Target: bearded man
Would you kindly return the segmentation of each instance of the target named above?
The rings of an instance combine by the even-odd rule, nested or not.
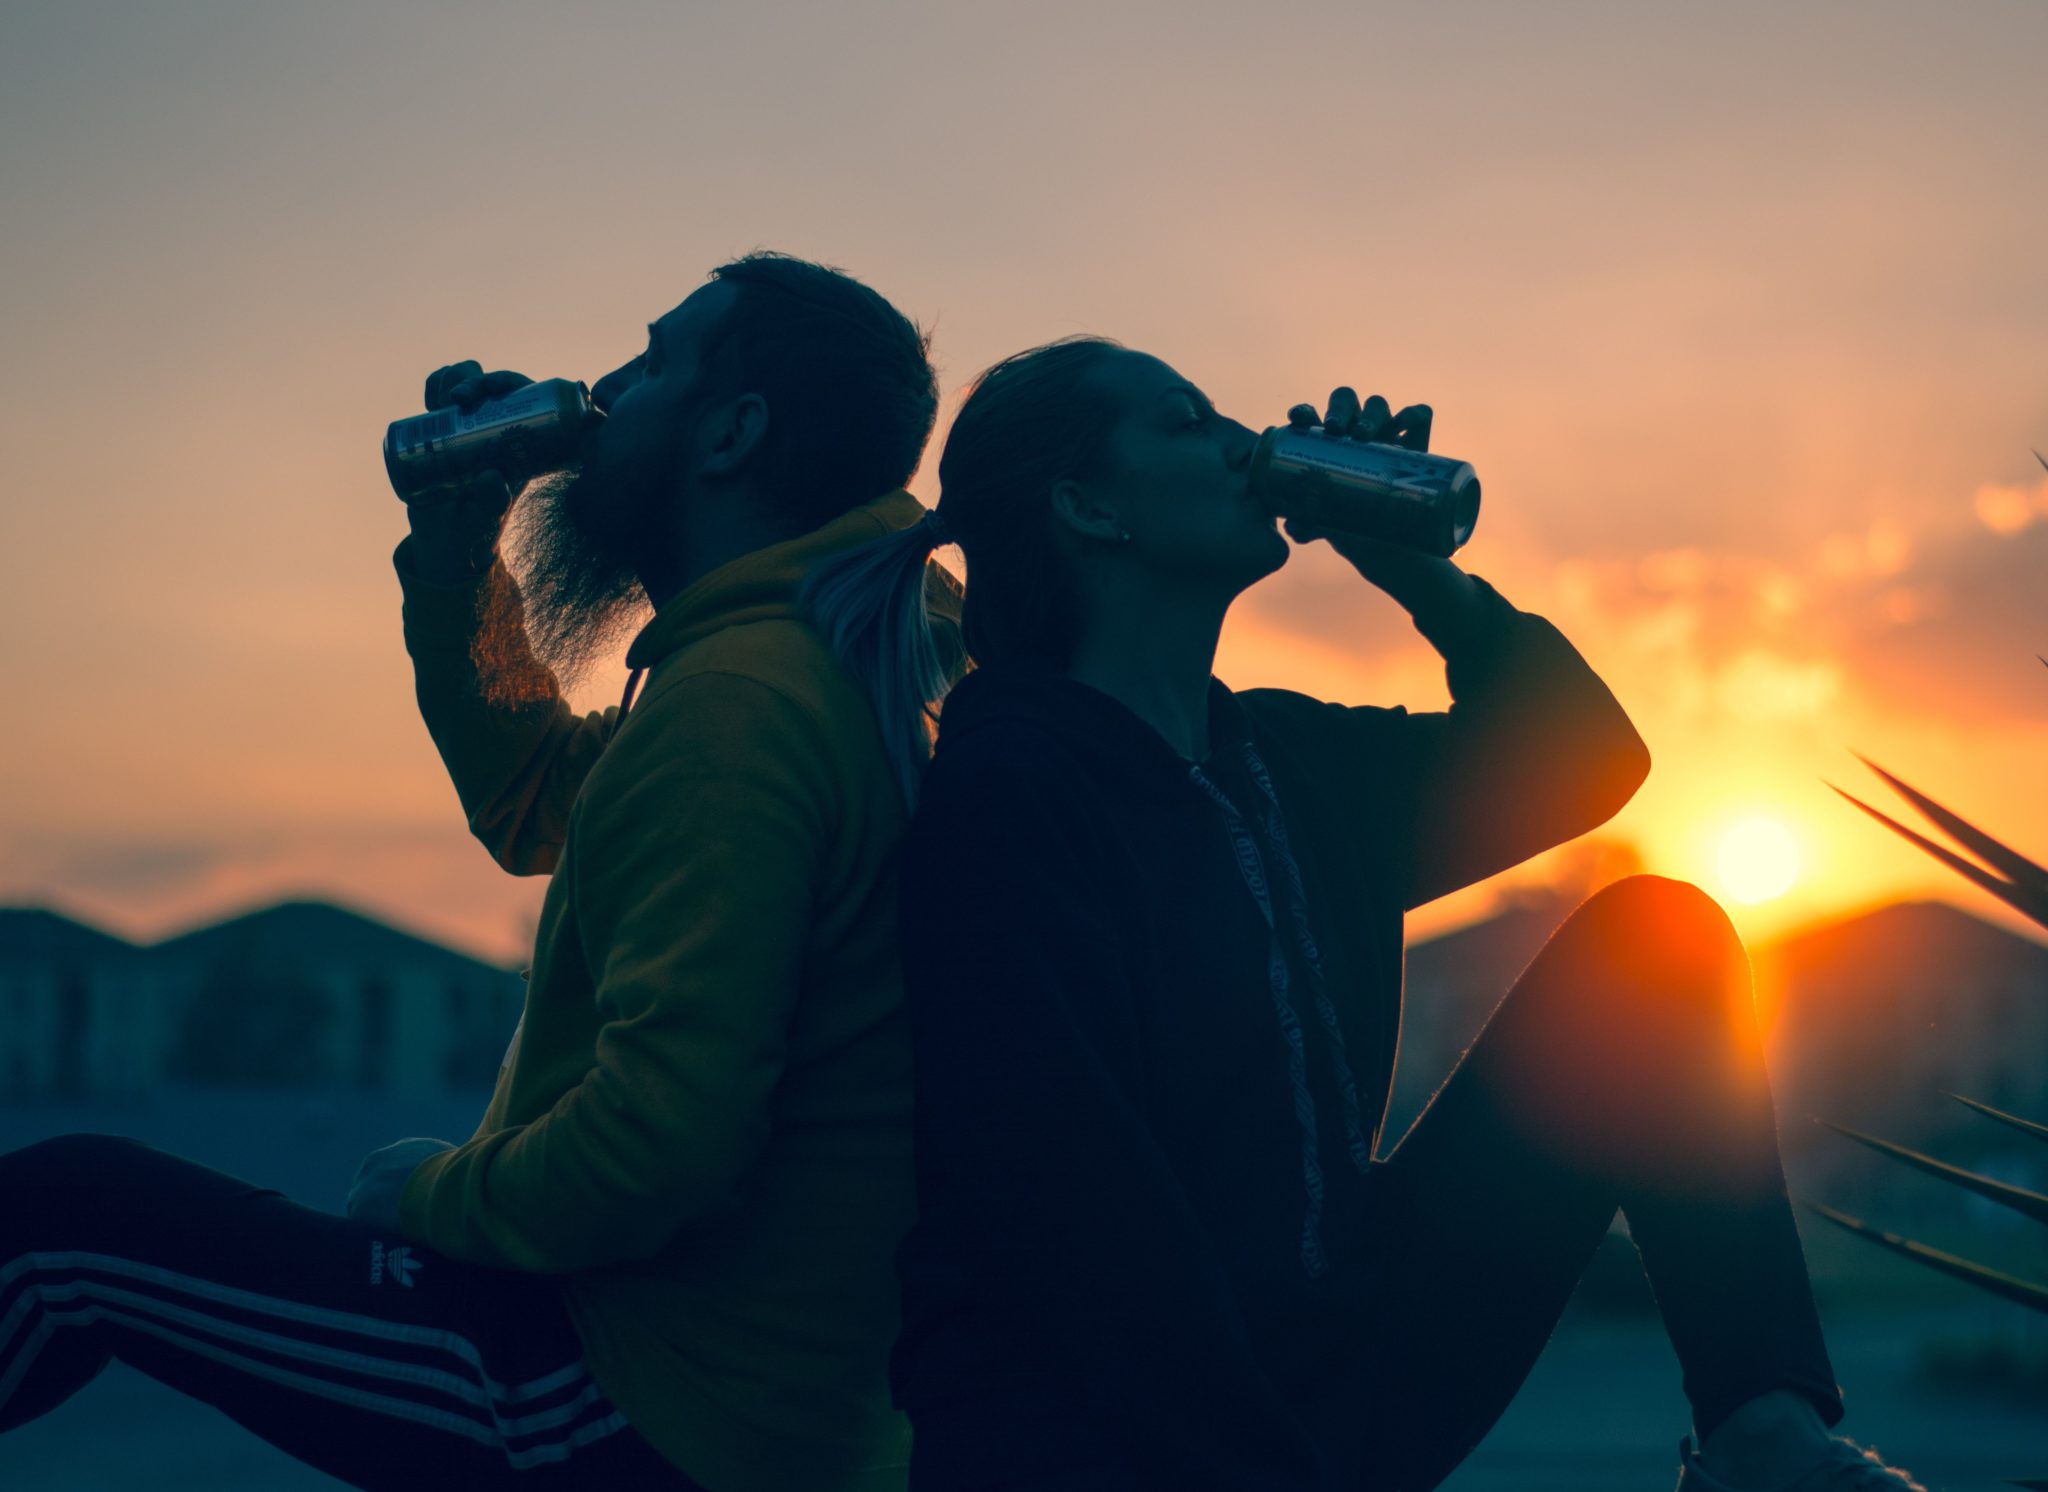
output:
[[[776,254],[736,260],[649,327],[646,349],[591,388],[602,411],[577,468],[511,494],[497,476],[409,508],[411,532],[395,553],[419,706],[475,833],[508,872],[549,875],[521,1020],[474,1138],[401,1140],[364,1160],[344,1219],[126,1141],[75,1135],[0,1157],[0,1430],[54,1408],[116,1356],[218,1408],[289,1453],[359,1487],[573,1487],[894,1492],[905,1483],[909,1432],[889,1403],[885,1364],[898,1319],[891,1256],[912,1215],[910,1051],[897,962],[894,855],[907,810],[868,699],[801,614],[797,590],[818,560],[922,518],[907,491],[938,403],[926,338],[879,294],[838,271]],[[635,628],[623,703],[579,717],[563,689]],[[467,361],[428,378],[427,405],[472,407],[529,381]],[[934,608],[957,616],[957,587],[931,570]]]

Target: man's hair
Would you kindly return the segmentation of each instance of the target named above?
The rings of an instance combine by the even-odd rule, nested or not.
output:
[[[779,253],[757,252],[713,269],[711,278],[732,284],[739,293],[714,334],[710,358],[720,380],[733,379],[732,392],[756,392],[769,404],[769,428],[760,454],[770,497],[786,517],[808,529],[906,483],[915,472],[935,422],[939,392],[929,357],[929,336],[877,292],[838,269]]]

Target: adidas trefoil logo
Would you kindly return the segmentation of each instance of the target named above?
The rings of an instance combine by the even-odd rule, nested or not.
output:
[[[374,1286],[384,1283],[387,1273],[404,1288],[413,1288],[416,1275],[423,1266],[409,1246],[397,1246],[387,1250],[381,1242],[372,1242],[371,1249],[369,1283]]]

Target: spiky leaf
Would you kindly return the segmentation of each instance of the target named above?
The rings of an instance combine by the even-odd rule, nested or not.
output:
[[[2041,1124],[1998,1110],[1971,1098],[1941,1090],[1947,1096],[1978,1112],[2012,1126],[2036,1139],[2048,1142],[2048,1125]]]
[[[1805,1206],[1847,1230],[1914,1261],[2037,1312],[2048,1314],[2048,1288],[1884,1231],[1821,1203],[1802,1201]]]
[[[2038,906],[2048,906],[2048,871],[2010,848],[1857,753],[1858,758],[1925,817],[2020,890],[2030,895]]]
[[[1829,784],[1837,793],[1859,809],[1979,886],[2034,920],[2048,927],[2048,902],[2030,896],[2019,888],[1902,824],[1838,787]]]
[[[1817,1118],[1816,1122],[1824,1124],[1859,1143],[1953,1184],[1963,1187],[2022,1214],[2037,1222],[2048,1223],[2048,1196],[1990,1178],[1834,1122]]]

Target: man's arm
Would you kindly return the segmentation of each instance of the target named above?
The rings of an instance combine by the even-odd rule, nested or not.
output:
[[[545,874],[555,868],[567,830],[569,813],[583,781],[618,724],[618,707],[580,715],[570,709],[553,675],[533,657],[526,640],[516,583],[493,553],[481,573],[423,575],[418,534],[401,541],[393,560],[404,592],[404,638],[414,665],[417,704],[458,794],[471,830],[503,867],[515,874]]]
[[[435,492],[407,502],[411,531],[393,556],[404,593],[404,636],[414,663],[417,701],[475,833],[503,867],[516,874],[550,873],[558,858],[570,809],[582,780],[618,722],[616,709],[579,717],[571,712],[553,675],[535,659],[527,642],[518,589],[499,558],[500,537],[513,494],[499,475],[488,471],[460,488]],[[483,371],[470,360],[438,369],[425,380],[426,408],[470,408],[531,382],[523,373]]]
[[[828,745],[811,717],[764,683],[734,675],[706,674],[674,680],[648,700],[606,760],[603,779],[577,806],[573,912],[578,937],[592,963],[602,1024],[590,1070],[546,1115],[424,1160],[399,1200],[403,1231],[440,1251],[478,1264],[561,1274],[653,1256],[688,1222],[724,1203],[768,1139],[770,1098],[783,1070],[787,1028],[797,999],[823,843],[835,818]]]
[[[1098,857],[1057,789],[1035,792],[1027,774],[1006,770],[928,788],[904,854],[904,956],[917,1068],[916,1126],[921,1197],[935,1195],[952,1237],[974,1252],[964,1264],[985,1287],[1010,1296],[1012,1317],[1056,1347],[1082,1398],[1181,1488],[1316,1487],[1317,1456],[1297,1420],[1255,1359],[1231,1280],[1154,1135],[1140,1101],[1134,1012],[1108,894],[1088,874]]]

